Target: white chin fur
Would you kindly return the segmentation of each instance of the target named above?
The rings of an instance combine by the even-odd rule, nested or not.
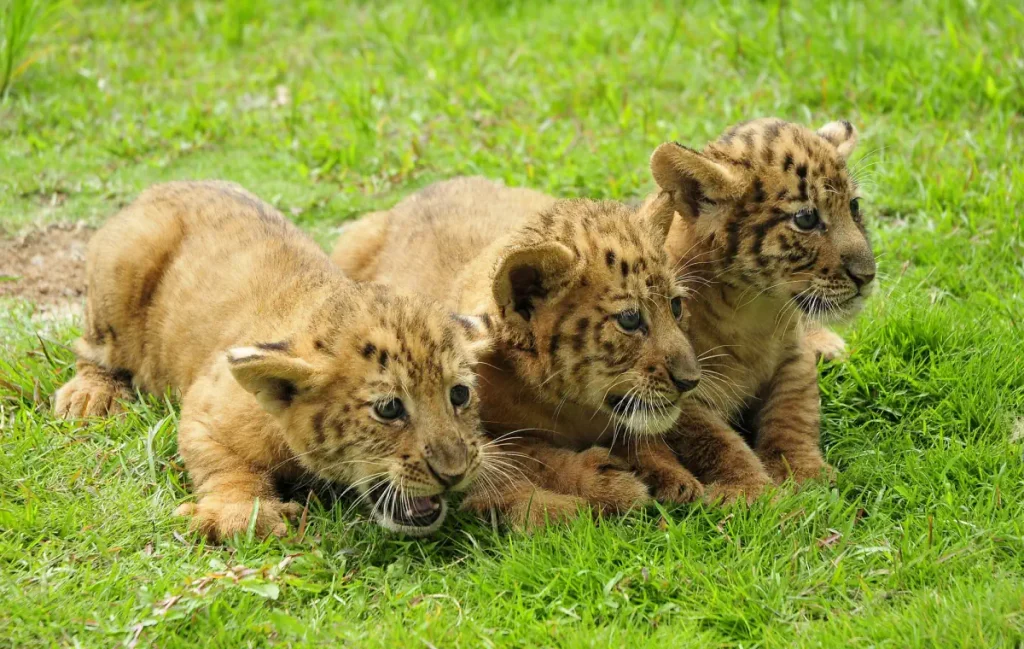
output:
[[[669,431],[677,421],[681,411],[678,406],[672,405],[655,414],[648,411],[633,413],[626,417],[616,417],[617,422],[629,432],[639,435],[660,435]]]
[[[374,511],[373,518],[379,525],[392,532],[415,537],[427,536],[437,531],[442,525],[446,517],[448,509],[446,501],[441,499],[441,509],[438,518],[431,525],[422,527],[409,526],[398,523],[390,516]]]
[[[808,316],[815,321],[825,325],[845,323],[853,319],[862,309],[866,301],[866,296],[857,296],[842,305],[842,307],[837,309],[830,309],[827,313],[820,315],[816,314]]]

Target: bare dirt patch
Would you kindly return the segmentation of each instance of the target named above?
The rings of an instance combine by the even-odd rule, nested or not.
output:
[[[52,315],[80,313],[85,292],[85,268],[86,244],[95,229],[80,221],[76,223],[55,224],[28,233],[16,238],[0,240],[0,297],[16,297],[35,303],[43,313]]]

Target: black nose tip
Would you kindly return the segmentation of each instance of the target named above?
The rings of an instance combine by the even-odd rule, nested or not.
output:
[[[435,469],[429,462],[427,464],[430,471],[435,478],[445,487],[452,487],[460,483],[465,478],[465,472],[453,473],[449,473]]]
[[[860,288],[869,283],[875,278],[875,273],[857,273],[847,270],[848,275],[858,288]]]
[[[685,393],[691,391],[696,388],[699,383],[699,378],[691,379],[682,379],[670,374],[671,381],[680,392],[681,393]]]

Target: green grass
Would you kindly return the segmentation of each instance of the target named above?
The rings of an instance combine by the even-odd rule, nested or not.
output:
[[[645,163],[655,145],[670,138],[698,145],[735,120],[773,114],[812,124],[850,117],[862,131],[861,160],[872,172],[864,207],[873,224],[883,277],[881,293],[848,332],[851,359],[822,369],[824,443],[828,459],[842,471],[836,488],[819,487],[747,508],[676,507],[519,536],[461,517],[429,541],[393,538],[342,507],[315,506],[303,541],[241,541],[226,550],[196,543],[170,513],[188,495],[174,443],[175,410],[151,397],[122,419],[73,424],[51,418],[45,401],[69,374],[74,326],[34,318],[30,304],[4,302],[0,336],[0,645],[23,646],[478,646],[1011,647],[1024,644],[1024,467],[1020,437],[1024,434],[1024,14],[1015,3],[980,0],[809,2],[668,3],[484,1],[420,3],[258,2],[76,2],[50,14],[25,56],[33,56],[0,108],[0,225],[13,234],[40,223],[83,219],[97,224],[152,182],[216,176],[239,181],[284,210],[326,244],[343,219],[386,205],[435,179],[474,172],[562,194],[633,199],[651,189]]]

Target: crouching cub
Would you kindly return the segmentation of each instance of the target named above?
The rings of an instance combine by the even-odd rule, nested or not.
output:
[[[178,510],[191,516],[192,527],[217,540],[248,530],[253,513],[258,535],[282,535],[300,506],[281,501],[275,482],[316,479],[351,485],[370,503],[373,518],[386,528],[415,535],[437,530],[446,514],[445,493],[467,488],[484,459],[473,368],[475,355],[488,341],[472,319],[455,320],[440,309],[396,295],[379,285],[358,285],[344,277],[317,246],[270,207],[232,183],[205,182],[164,184],[150,189],[97,232],[88,248],[88,296],[85,333],[77,343],[77,375],[56,393],[55,412],[64,417],[103,415],[119,407],[117,399],[129,396],[129,385],[158,394],[169,388],[182,396],[178,445],[199,500]]]
[[[708,486],[710,497],[755,497],[765,486],[792,476],[797,482],[832,472],[819,449],[819,402],[815,352],[827,354],[841,346],[841,339],[820,327],[820,323],[853,317],[874,288],[875,261],[860,210],[858,188],[845,163],[857,142],[856,130],[847,122],[833,122],[816,131],[777,119],[764,119],[738,125],[700,152],[671,142],[656,149],[650,165],[661,192],[653,201],[671,197],[679,215],[668,237],[667,247],[682,277],[693,281],[695,289],[686,299],[691,315],[691,338],[704,366],[704,381],[695,398],[685,402],[678,426],[669,435],[670,443],[686,465]],[[805,322],[814,323],[810,340],[805,335]]]
[[[387,211],[366,216],[343,231],[332,257],[353,278],[381,281],[443,301],[459,312],[477,314],[494,334],[495,346],[480,365],[482,416],[502,470],[484,474],[463,504],[472,510],[500,510],[514,526],[530,526],[575,515],[579,508],[592,504],[605,511],[620,511],[649,499],[648,487],[662,500],[690,501],[703,489],[660,442],[659,435],[673,427],[685,399],[698,384],[701,372],[685,332],[684,296],[663,249],[674,211],[668,198],[653,200],[638,210],[613,202],[553,199],[532,190],[505,187],[481,178],[461,178],[432,185]],[[640,467],[640,478],[633,474],[630,467]]]

